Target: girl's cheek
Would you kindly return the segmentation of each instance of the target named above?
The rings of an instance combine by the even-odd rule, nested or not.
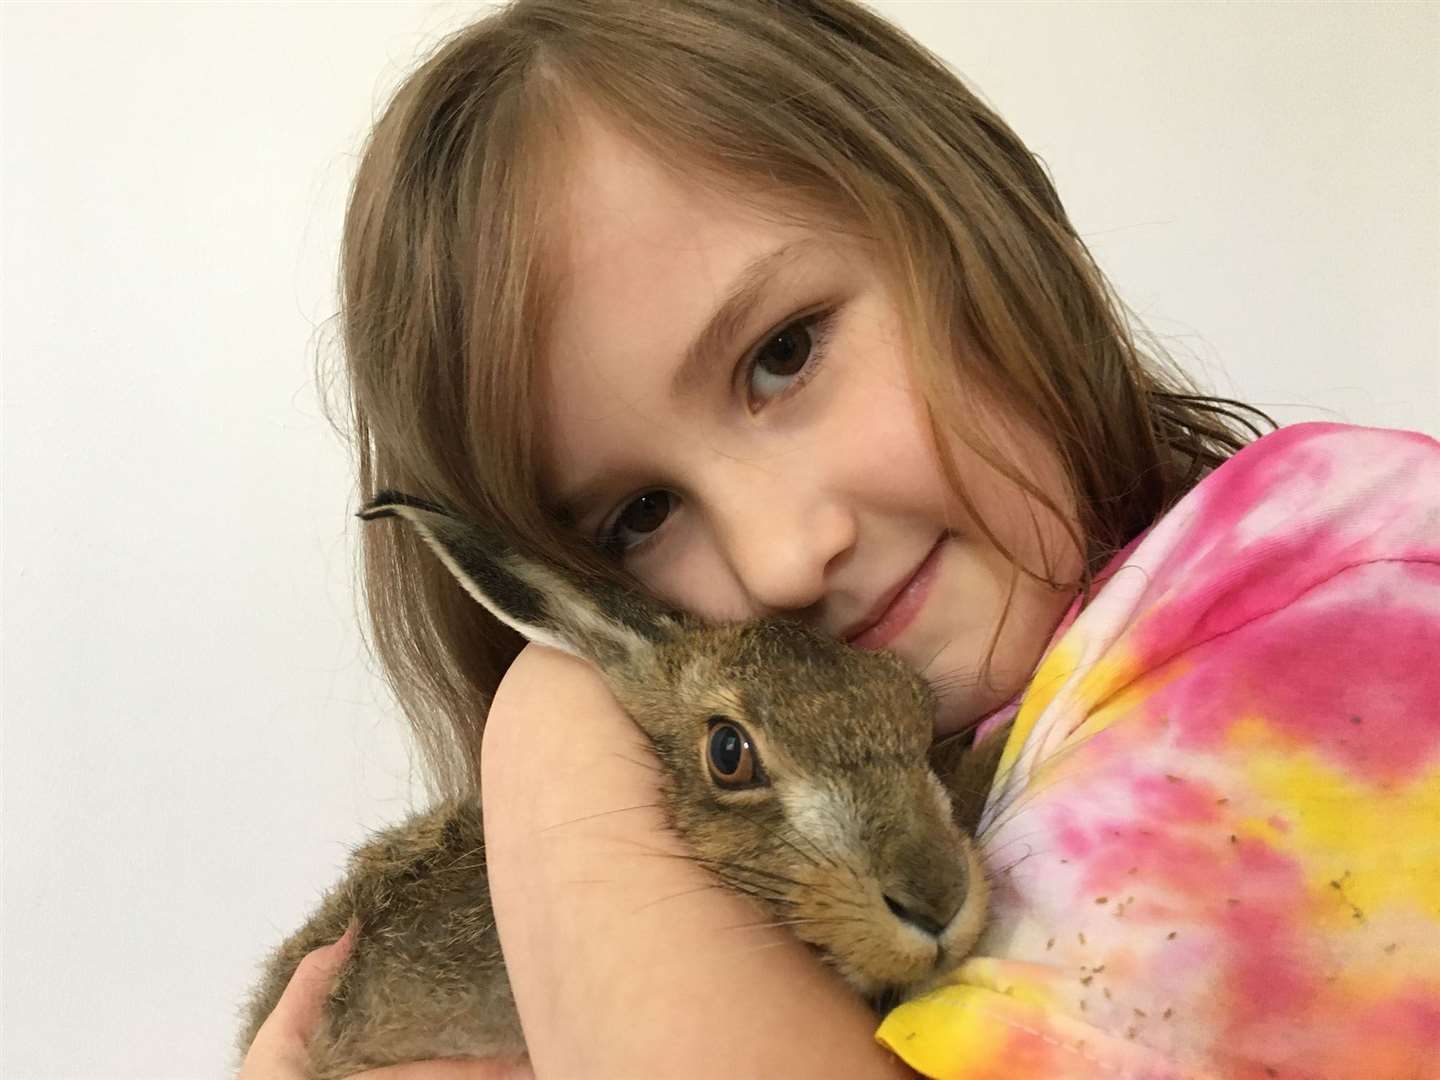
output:
[[[752,616],[721,555],[701,532],[699,523],[693,521],[677,522],[677,528],[662,547],[632,570],[643,586],[661,602],[702,618],[717,621],[738,621]]]

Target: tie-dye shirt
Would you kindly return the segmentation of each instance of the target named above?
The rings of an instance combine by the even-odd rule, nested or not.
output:
[[[1265,436],[1217,469],[1112,564],[1093,599],[1061,627],[1023,698],[979,832],[993,885],[992,924],[952,984],[890,1012],[876,1036],[924,1075],[970,1080],[1073,1077],[1375,1080],[1440,1078],[1440,443],[1421,434],[1305,423]]]

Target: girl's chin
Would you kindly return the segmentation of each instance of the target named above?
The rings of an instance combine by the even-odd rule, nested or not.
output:
[[[962,705],[946,703],[943,699],[937,711],[933,736],[937,740],[974,726],[982,719],[984,714],[975,712],[974,708],[966,708]]]
[[[937,707],[934,731],[937,739],[976,727],[997,710],[1008,704],[1023,687],[1026,679],[1020,678],[1012,688],[987,684],[983,687],[975,685],[975,676],[972,672],[960,685],[947,690],[944,686],[947,677],[943,674],[936,676],[941,685],[936,686]]]
[[[940,675],[940,685],[934,685],[937,702],[934,730],[935,738],[939,739],[963,730],[983,718],[983,713],[979,712],[967,687],[955,687],[947,689],[943,685],[946,676]]]

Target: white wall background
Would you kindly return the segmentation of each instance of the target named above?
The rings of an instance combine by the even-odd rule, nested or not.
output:
[[[347,452],[321,419],[311,373],[315,351],[324,349],[343,199],[361,136],[388,91],[434,38],[481,10],[462,3],[190,5],[11,3],[3,8],[3,742],[3,909],[0,1073],[9,1078],[223,1076],[238,1003],[265,949],[300,921],[363,832],[400,817],[419,794],[399,721],[357,638],[351,562],[356,534]],[[1285,421],[1321,418],[1440,431],[1440,5],[1148,5],[876,3],[955,64],[1049,164],[1073,218],[1126,298],[1213,388],[1261,403]]]

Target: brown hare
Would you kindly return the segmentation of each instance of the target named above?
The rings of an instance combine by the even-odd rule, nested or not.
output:
[[[497,617],[534,640],[593,661],[661,759],[666,818],[720,885],[749,896],[765,916],[786,924],[874,1005],[894,1001],[959,964],[981,933],[987,898],[985,875],[968,835],[980,811],[1004,732],[974,750],[955,740],[932,749],[933,700],[928,685],[890,653],[860,651],[794,622],[778,619],[715,627],[658,606],[611,584],[581,580],[522,554],[494,534],[411,497],[383,492],[359,514],[365,519],[399,516],[415,527],[467,590]],[[472,800],[447,802],[375,835],[355,851],[344,879],[328,892],[309,921],[274,951],[250,1002],[239,1048],[242,1057],[304,954],[339,937],[353,917],[359,922],[355,945],[335,984],[311,1051],[310,1068],[318,1080],[394,1063],[446,1056],[514,1056],[525,1048],[490,906],[480,805]]]

